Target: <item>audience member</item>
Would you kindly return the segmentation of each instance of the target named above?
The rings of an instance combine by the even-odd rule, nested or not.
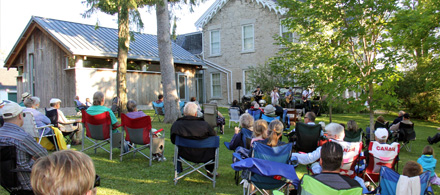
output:
[[[402,121],[403,119],[403,115],[406,113],[403,111],[399,111],[398,113],[398,117],[395,119],[391,125],[397,124],[398,123]]]
[[[238,104],[238,101],[236,100],[234,100],[231,106],[233,108],[238,108],[239,109],[239,113],[241,116],[244,112]]]
[[[277,104],[272,105],[275,107],[275,115],[279,117],[280,117],[280,120],[283,116],[284,112],[283,108],[279,105],[279,103]]]
[[[275,115],[275,111],[276,111],[275,107],[274,107],[270,104],[268,105],[264,108],[264,112],[261,117],[262,119],[267,121],[269,123],[273,120],[277,119],[277,115]],[[279,120],[279,117],[278,118]]]
[[[267,137],[267,133],[268,125],[266,121],[262,119],[260,119],[254,122],[254,126],[253,137],[251,141],[251,147],[253,143],[253,142],[266,139]]]
[[[25,93],[22,93],[22,100],[19,104],[20,106],[25,107],[24,102],[26,99],[31,97],[31,94],[27,92],[23,92]]]
[[[418,176],[423,173],[422,171],[423,169],[421,165],[414,161],[408,161],[403,168],[402,174],[399,178],[398,182],[396,186],[396,193],[394,194],[405,195],[416,194],[420,194],[421,191],[420,178],[416,176]]]
[[[31,181],[35,195],[61,194],[64,195],[92,195],[96,194],[95,181],[96,174],[94,165],[92,159],[84,153],[72,150],[64,150],[62,151],[55,152],[49,156],[43,157],[37,160],[32,168]]]
[[[0,146],[14,146],[16,149],[16,153],[17,157],[16,162],[16,169],[21,171],[17,172],[19,184],[18,190],[32,190],[30,178],[31,172],[30,172],[35,160],[41,157],[48,155],[47,150],[37,143],[34,138],[24,131],[21,127],[23,124],[23,116],[24,118],[23,108],[16,103],[12,102],[4,105],[0,110],[1,115],[5,121],[4,125],[0,129]]]
[[[39,108],[40,104],[40,98],[34,96],[26,99],[25,100],[24,104],[26,108],[22,111],[25,112],[30,112],[32,113],[37,126],[38,127],[46,126],[47,125],[51,124],[51,122],[49,118],[42,113],[35,109]],[[43,129],[39,129],[39,135],[41,135],[42,131],[44,136],[48,135],[52,135],[54,133],[53,130],[49,127],[47,127]],[[55,142],[52,137],[47,137],[54,145],[55,143]]]
[[[349,131],[353,131],[355,132],[359,130],[357,124],[354,120],[349,120],[347,123],[346,130]]]
[[[220,113],[222,112],[217,111],[217,125],[220,126],[221,129],[219,130],[222,132],[224,131],[225,119],[225,117]],[[213,104],[217,105],[217,101],[214,100],[209,103],[209,104]]]
[[[161,94],[159,95],[158,96],[158,100],[156,100],[156,103],[161,104],[159,103],[163,103],[163,98],[165,97]]]
[[[85,104],[87,108],[91,106],[92,106],[92,101],[91,103],[90,98],[86,98],[86,100]]]
[[[178,136],[189,139],[198,139],[198,140],[207,138],[211,136],[216,136],[216,133],[212,127],[205,121],[201,118],[197,117],[197,105],[192,102],[188,102],[184,108],[184,116],[178,119],[173,124],[171,128],[171,141],[174,145],[175,143],[176,136]],[[179,153],[178,155],[192,162],[197,163],[202,163],[207,162],[215,158],[215,148],[187,148],[183,147],[179,149]],[[214,165],[207,165],[205,168],[211,173],[214,169]],[[182,171],[180,163],[178,166],[178,172]]]
[[[418,163],[422,166],[424,173],[425,171],[429,171],[431,172],[430,179],[430,183],[432,183],[438,185],[440,184],[440,180],[437,176],[435,172],[436,164],[437,160],[434,157],[434,151],[432,147],[428,145],[424,147],[422,154],[422,156],[418,158],[417,163]]]
[[[85,106],[87,105],[83,103],[79,100],[79,96],[75,96],[74,102],[75,100],[76,104],[76,107],[81,110],[87,109],[89,107]]]
[[[362,194],[362,188],[358,182],[346,176],[339,174],[340,168],[343,161],[343,149],[338,143],[334,142],[326,142],[322,147],[320,154],[321,157],[319,162],[322,167],[322,173],[313,175],[311,177],[320,182],[333,189],[338,190],[356,189],[357,194]],[[300,191],[307,191],[312,189],[304,188],[303,181],[301,181],[301,185],[299,191],[298,189],[299,194],[304,194]]]
[[[414,124],[410,121],[410,117],[408,113],[405,113],[403,116],[403,120],[391,126],[390,129],[393,133],[395,133],[399,130],[400,126],[401,123],[413,125],[411,124]]]
[[[403,168],[402,175],[404,175],[408,177],[413,177],[418,176],[423,173],[423,169],[421,165],[418,163],[414,161],[408,161],[404,166]]]
[[[71,120],[67,119],[64,114],[60,109],[61,100],[56,98],[52,98],[50,101],[50,105],[51,107],[46,111],[50,111],[56,109],[58,114],[58,128],[63,132],[72,132],[76,130],[78,130],[73,138],[72,146],[73,145],[77,145],[81,144],[82,135],[83,131],[83,127],[81,121],[81,119]]]
[[[196,97],[191,97],[190,100],[190,102],[194,102],[197,106],[198,108],[197,113],[197,117],[203,117],[203,113],[199,103],[196,99]]]
[[[145,116],[148,116],[142,111],[138,111],[137,109],[137,105],[136,101],[132,100],[128,100],[130,101],[127,101],[127,105],[126,105],[128,113],[127,112],[126,116],[133,119],[138,118]]]
[[[112,131],[114,133],[118,132],[117,128],[119,125],[118,121],[116,117],[110,108],[104,106],[105,101],[103,92],[98,91],[94,93],[93,98],[93,105],[86,110],[87,113],[92,116],[100,114],[105,112],[109,112],[110,117],[112,126],[113,126]]]
[[[280,139],[282,135],[283,128],[283,124],[281,121],[277,120],[274,120],[270,122],[268,126],[268,138],[260,141],[257,141],[269,146],[274,147],[282,145],[286,144],[284,142],[280,141]]]
[[[367,165],[370,161],[369,156],[370,149],[372,154],[376,159],[377,157],[377,163],[375,160],[375,164],[373,170],[374,173],[379,173],[380,169],[380,167],[384,165],[382,161],[384,159],[390,159],[392,160],[397,157],[397,156],[399,152],[399,144],[396,142],[389,144],[387,144],[388,134],[389,136],[388,131],[384,128],[379,128],[374,132],[375,134],[375,141],[372,142],[367,150],[364,151],[364,155],[366,158]]]
[[[240,120],[239,121],[241,127],[241,131],[239,127],[235,127],[235,133],[231,140],[231,141],[229,144],[229,148],[230,150],[234,150],[239,146],[244,147],[245,145],[245,143],[243,143],[243,139],[242,136],[244,136],[245,131],[247,135],[248,134],[252,134],[254,122],[254,118],[248,113],[244,113],[244,114],[240,116]]]

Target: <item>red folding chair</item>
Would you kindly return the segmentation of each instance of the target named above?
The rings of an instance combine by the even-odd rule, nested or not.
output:
[[[346,175],[352,178],[356,176],[355,172],[355,168],[358,163],[360,160],[360,156],[362,149],[362,142],[348,142],[342,141],[344,142],[339,142],[343,149],[343,163],[340,170],[340,174],[342,175]]]
[[[153,150],[155,150],[155,153],[163,152],[164,146],[163,142],[164,138],[164,134],[160,137],[154,138],[151,132],[152,127],[151,120],[150,116],[146,116],[134,119],[130,118],[124,114],[121,114],[121,125],[124,129],[126,134],[125,140],[130,142],[129,147],[132,148],[129,152],[123,153],[120,155],[120,159],[122,162],[122,157],[130,153],[133,153],[133,156],[138,152],[149,160],[149,166],[151,166],[153,157]],[[142,153],[141,150],[145,149],[150,147],[149,155]],[[140,147],[136,148],[135,145],[143,145]],[[164,129],[162,129],[155,132],[156,134]],[[160,145],[157,147],[155,146]]]
[[[121,148],[124,145],[120,143],[123,139],[123,133],[111,133],[112,127],[111,120],[109,112],[105,112],[94,116],[88,114],[85,110],[81,110],[82,114],[82,121],[86,130],[86,137],[82,134],[82,150],[80,151],[85,151],[92,148],[96,151],[99,147],[110,154],[110,160],[112,160],[112,153],[113,147],[118,148],[123,152]],[[84,149],[84,144],[86,138],[94,144]],[[110,149],[108,150],[102,147],[110,143]],[[117,139],[119,135],[122,138]],[[112,139],[115,138],[115,140]]]
[[[380,170],[382,166],[385,166],[396,171],[395,168],[398,161],[398,157],[400,150],[400,144],[396,142],[389,144],[380,144],[377,140],[369,143],[369,155],[368,164],[364,172],[363,177],[364,181],[369,181],[373,183],[377,188],[380,175]]]

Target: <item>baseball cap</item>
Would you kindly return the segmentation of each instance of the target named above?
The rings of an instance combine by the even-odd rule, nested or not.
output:
[[[61,102],[61,100],[57,98],[52,98],[50,101],[51,104]]]
[[[12,102],[4,105],[3,108],[0,109],[1,114],[4,119],[14,118],[15,117],[23,111],[24,107],[19,106],[17,103],[13,102]]]
[[[375,135],[376,137],[381,140],[384,140],[388,138],[388,131],[384,128],[378,128],[377,130],[376,128]]]

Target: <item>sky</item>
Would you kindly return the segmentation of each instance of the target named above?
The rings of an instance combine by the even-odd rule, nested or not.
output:
[[[84,18],[80,15],[87,10],[87,6],[81,2],[85,0],[0,0],[0,65],[3,65],[3,62],[17,41],[19,37],[28,23],[32,16],[37,16],[68,21],[94,25],[98,22],[100,26],[106,27],[117,28],[117,15],[112,16],[104,13],[94,13],[91,18]],[[172,12],[178,17],[177,26],[177,34],[183,34],[198,31],[194,24],[197,20],[212,4],[216,0],[207,0],[194,8],[194,12],[189,12],[189,7],[184,5],[179,8],[175,5]],[[156,24],[155,7],[151,8],[144,8],[140,10],[141,16],[145,27],[140,32],[150,34],[156,34]]]

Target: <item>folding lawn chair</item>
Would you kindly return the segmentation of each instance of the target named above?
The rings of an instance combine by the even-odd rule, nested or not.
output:
[[[14,146],[0,146],[0,170],[1,168],[0,177],[0,181],[1,185],[6,191],[12,195],[29,195],[34,193],[31,191],[25,190],[21,190],[19,189],[20,183],[18,179],[18,172],[29,172],[30,175],[30,170],[24,171],[26,170],[20,170],[16,168],[17,164],[16,162],[17,158],[16,151],[16,147]]]
[[[243,189],[243,194],[255,194],[257,191],[262,194],[268,194],[267,190],[272,190],[274,189],[287,192],[288,194],[288,184],[292,183],[297,186],[299,180],[297,176],[293,165],[289,165],[292,147],[292,142],[284,145],[273,147],[268,146],[259,142],[255,142],[252,151],[252,158],[248,158],[237,162],[231,166],[237,171],[243,169],[238,169],[238,166],[251,167],[250,172],[246,178],[246,182],[244,182]],[[251,192],[251,189],[249,184],[255,185],[255,190]],[[286,178],[288,181],[279,178]]]
[[[275,117],[271,117],[267,116],[264,114],[263,113],[261,118],[267,122],[268,124],[272,121],[276,119],[276,120],[280,120],[280,116]]]
[[[154,101],[152,102],[153,106],[153,107],[155,111],[155,112],[153,120],[156,118],[158,118],[159,122],[161,122],[161,120],[160,116],[163,116],[164,118],[165,112],[164,108],[164,104],[163,102],[159,103],[158,103]]]
[[[397,185],[401,177],[405,177],[407,176],[399,175],[398,173],[391,169],[385,166],[382,166],[380,170],[380,178],[379,187],[378,191],[382,194],[384,195],[391,194],[398,194],[397,189],[398,191],[398,186]],[[419,177],[420,183],[420,192],[412,192],[414,189],[411,188],[412,185],[406,185],[407,188],[403,188],[399,189],[400,190],[404,190],[408,192],[410,193],[408,194],[419,194],[421,195],[428,194],[428,189],[429,185],[428,184],[430,176],[430,173],[431,172],[427,171],[416,177]]]
[[[253,116],[255,121],[260,119],[262,114],[261,115],[261,110],[259,109],[254,109],[256,110],[252,109],[248,109],[248,113],[252,116]]]
[[[355,168],[357,164],[360,160],[360,155],[362,151],[362,142],[347,142],[343,141],[345,142],[337,142],[342,146],[343,150],[343,162],[340,169],[340,174],[342,175],[346,175],[352,178],[356,176],[355,172]]]
[[[218,166],[219,150],[219,136],[211,136],[205,139],[200,140],[196,140],[188,139],[178,136],[176,136],[175,140],[174,161],[174,165],[175,175],[173,180],[175,185],[177,184],[178,180],[194,172],[198,172],[199,173],[208,179],[213,182],[213,187],[215,188],[216,179]],[[192,148],[215,148],[215,153],[214,157],[215,158],[203,163],[195,163],[183,158],[179,154],[179,147]],[[214,167],[212,173],[212,178],[203,172],[198,169],[203,169],[207,165],[213,165]],[[187,167],[183,169],[184,164]]]
[[[123,140],[123,133],[112,133],[112,127],[111,120],[109,112],[105,112],[94,116],[90,115],[84,110],[82,110],[82,121],[86,130],[86,137],[83,133],[82,138],[82,148],[81,152],[85,151],[92,148],[96,151],[99,147],[110,154],[109,160],[112,160],[112,154],[113,148],[119,148],[121,151],[121,155],[123,152],[122,148],[123,144],[122,142]],[[84,149],[85,140],[86,138],[94,144]],[[106,144],[110,144],[110,149],[108,150],[102,146],[108,145]]]
[[[370,142],[368,150],[369,156],[367,166],[364,171],[363,176],[364,181],[368,181],[372,183],[378,188],[379,174],[382,166],[384,166],[392,169],[398,171],[398,162],[399,158],[398,156],[400,151],[400,147],[399,143],[395,142],[391,144],[381,144],[376,141],[372,141],[374,142]],[[397,164],[397,168],[395,168]]]
[[[349,131],[345,130],[345,134],[344,141],[351,142],[362,142],[362,138],[363,130],[361,129],[356,130],[358,131]]]
[[[218,112],[218,108],[216,104],[203,104],[204,110],[203,117],[206,122],[213,128],[219,127],[218,128],[218,132],[219,130],[222,135],[224,133],[222,128],[217,123]]]
[[[301,188],[301,193],[300,195],[318,194],[333,195],[361,195],[363,190],[362,187],[358,187],[347,189],[336,189],[332,188],[321,182],[309,175],[304,175],[302,179]]]
[[[228,109],[229,117],[229,129],[231,126],[231,122],[238,123],[239,123],[240,113],[240,111],[238,107],[232,107]]]
[[[304,123],[298,122],[297,124],[296,122],[295,132],[296,140],[294,138],[294,141],[296,141],[295,149],[298,152],[302,152],[306,153],[313,152],[318,146],[318,141],[319,143],[322,127],[320,124],[313,125],[309,125]]]
[[[152,163],[153,156],[153,150],[157,150],[154,153],[159,153],[163,152],[164,148],[164,133],[159,137],[154,138],[151,129],[152,129],[150,116],[145,116],[138,118],[132,119],[128,117],[123,113],[121,115],[121,125],[125,131],[126,135],[125,140],[130,142],[129,147],[133,148],[128,152],[124,153],[120,155],[120,160],[122,161],[123,156],[133,152],[133,156],[138,152],[149,160],[149,167]],[[142,153],[141,150],[145,149],[150,147],[149,155]],[[140,147],[136,148],[136,145],[143,145]],[[164,129],[155,132],[156,134]]]
[[[78,130],[70,131],[71,132],[61,131],[61,129],[59,127],[58,116],[58,114],[57,109],[55,109],[48,111],[45,107],[45,111],[46,115],[50,120],[54,127],[59,128],[65,138],[66,138],[66,144],[70,144],[72,141],[73,136],[78,132]],[[67,123],[66,125],[68,125]]]
[[[406,124],[401,122],[399,126],[398,137],[397,135],[397,140],[402,143],[401,146],[402,149],[403,147],[409,152],[411,152],[412,142],[416,140],[416,133],[414,130],[414,124]]]
[[[25,116],[23,118],[23,124],[22,128],[30,135],[33,137],[38,139],[38,143],[40,144],[43,137],[52,137],[55,142],[59,141],[56,139],[56,135],[52,130],[52,134],[46,135],[44,135],[44,129],[50,127],[54,126],[51,124],[39,127],[37,127],[33,114],[30,112],[23,112]],[[55,146],[55,148],[58,152],[58,144],[54,144]],[[39,133],[39,131],[41,128],[41,133]]]

